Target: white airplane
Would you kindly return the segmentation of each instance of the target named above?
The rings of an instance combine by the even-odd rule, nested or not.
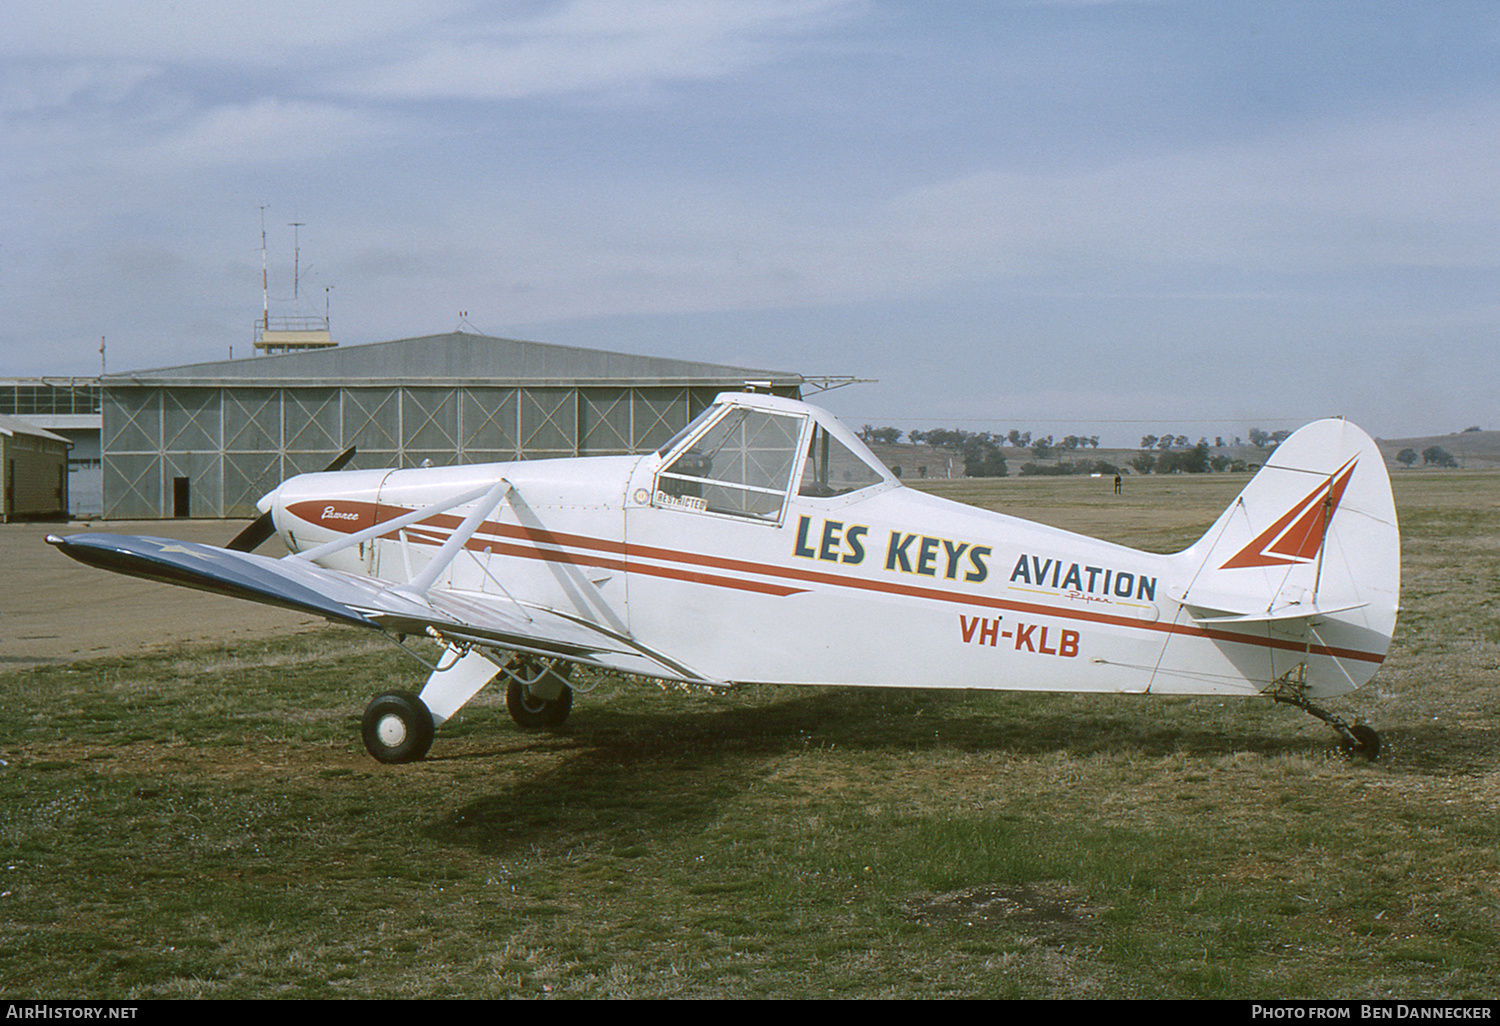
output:
[[[87,534],[46,539],[71,557],[109,570],[299,610],[403,639],[424,634],[443,647],[419,695],[401,689],[376,695],[363,715],[363,740],[375,759],[393,764],[423,758],[437,729],[494,678],[506,682],[509,713],[523,727],[557,728],[573,705],[568,673],[577,664],[674,681],[995,689],[1171,695],[1261,695],[1302,708],[1333,726],[1345,750],[1374,758],[1381,742],[1370,726],[1347,723],[1313,704],[1364,685],[1382,663],[1394,629],[1399,593],[1399,531],[1384,460],[1367,434],[1343,420],[1316,421],[1287,438],[1198,543],[1175,555],[1152,554],[939,498],[905,487],[834,416],[802,401],[727,392],[660,450],[646,454],[400,470],[327,471],[290,478],[258,503],[264,515],[226,548],[158,538]],[[248,552],[275,531],[292,554],[277,560]]]

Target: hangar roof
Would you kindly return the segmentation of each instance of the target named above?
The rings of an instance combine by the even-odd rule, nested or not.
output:
[[[71,445],[71,440],[19,418],[0,413],[0,435],[12,436],[19,435],[24,435],[42,438]]]
[[[596,384],[741,386],[748,382],[767,384],[779,391],[799,388],[804,381],[800,374],[611,352],[456,332],[415,338],[294,353],[109,374],[100,379],[107,388],[139,385],[220,386],[306,386],[392,384],[459,384],[502,383],[573,386]]]

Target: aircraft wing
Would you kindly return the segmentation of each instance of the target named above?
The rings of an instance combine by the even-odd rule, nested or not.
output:
[[[332,621],[399,635],[435,635],[442,641],[521,651],[628,672],[700,681],[709,680],[659,653],[649,651],[622,634],[561,611],[516,602],[508,597],[436,588],[420,592],[359,575],[328,569],[299,558],[279,559],[197,543],[155,537],[89,533],[64,537],[50,536],[46,540],[74,559],[106,570],[317,615]]]

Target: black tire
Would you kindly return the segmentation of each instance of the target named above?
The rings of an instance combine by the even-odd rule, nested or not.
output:
[[[430,712],[418,696],[408,691],[391,691],[376,696],[367,706],[362,719],[362,738],[369,753],[378,761],[389,764],[407,763],[422,759],[430,748],[434,735],[434,726]]]
[[[1340,750],[1347,757],[1357,756],[1373,762],[1381,752],[1381,739],[1374,729],[1364,724],[1356,724],[1349,728],[1354,740],[1347,738],[1341,739]]]
[[[521,682],[512,680],[507,689],[506,704],[513,721],[524,729],[557,730],[566,720],[571,710],[573,699],[572,689],[564,684],[556,698],[543,699],[535,695]],[[554,668],[551,672],[566,677],[566,672]]]

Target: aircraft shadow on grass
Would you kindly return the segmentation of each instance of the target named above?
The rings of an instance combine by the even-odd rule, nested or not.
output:
[[[549,766],[428,822],[423,832],[430,838],[495,854],[530,844],[543,835],[606,833],[623,843],[699,828],[721,817],[728,805],[764,777],[767,766],[777,759],[819,749],[848,753],[856,775],[861,761],[929,752],[1024,757],[1066,753],[1079,759],[1102,752],[1128,752],[1149,760],[1176,754],[1210,758],[1243,750],[1269,756],[1313,750],[1307,738],[1290,733],[1246,731],[1242,722],[1221,730],[1189,723],[1194,714],[1157,720],[1143,707],[1108,709],[1104,701],[1049,695],[998,696],[1000,708],[962,708],[970,699],[955,693],[830,688],[757,705],[710,711],[652,712],[614,711],[600,704],[572,718],[563,734],[523,746],[548,753]],[[444,759],[489,760],[516,754],[516,746],[482,747]]]

